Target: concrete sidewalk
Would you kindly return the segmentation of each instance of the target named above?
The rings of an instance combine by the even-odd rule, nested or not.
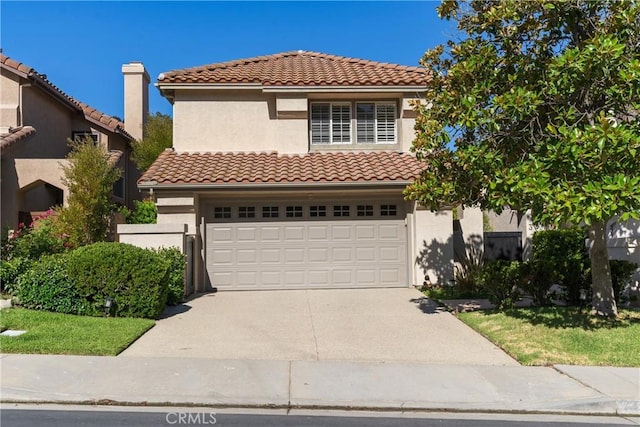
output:
[[[485,366],[323,361],[218,360],[191,358],[141,358],[35,355],[1,355],[1,402],[42,403],[65,403],[234,407],[302,408],[400,410],[430,410],[569,414],[640,415],[640,368],[560,367]]]

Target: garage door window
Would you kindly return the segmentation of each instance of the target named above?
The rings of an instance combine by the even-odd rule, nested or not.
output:
[[[372,217],[374,213],[373,206],[374,205],[358,205],[357,208],[357,216],[362,217]]]
[[[286,217],[289,218],[301,218],[303,215],[303,210],[302,206],[287,206],[286,209]]]
[[[214,210],[214,218],[219,219],[226,219],[231,218],[231,208],[229,207],[215,207]]]
[[[334,208],[334,217],[348,217],[350,214],[350,209],[349,205],[334,205],[333,210]]]
[[[262,207],[262,217],[265,218],[278,218],[279,216],[279,210],[278,206],[266,206]]]
[[[381,212],[380,211],[381,216],[396,216],[397,214],[397,206],[394,204],[384,204],[380,206]]]
[[[310,217],[326,217],[326,206],[317,205],[317,206],[312,205],[311,207],[310,205]]]
[[[255,218],[255,207],[252,206],[248,207],[241,206],[240,208],[239,206],[239,218],[246,218],[244,219],[251,218]]]

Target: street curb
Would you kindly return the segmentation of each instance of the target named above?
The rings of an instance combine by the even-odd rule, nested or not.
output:
[[[519,409],[489,409],[471,408],[465,409],[449,407],[389,406],[335,405],[302,405],[280,404],[256,404],[228,403],[220,404],[185,402],[151,402],[143,401],[135,402],[119,401],[108,399],[77,401],[51,400],[0,399],[0,404],[29,404],[33,405],[44,404],[65,405],[131,407],[172,407],[195,408],[243,409],[296,410],[311,410],[326,411],[337,410],[346,411],[395,412],[418,413],[424,412],[429,413],[461,413],[520,415],[575,415],[606,417],[629,416],[640,416],[640,402],[632,401],[608,401],[594,402],[587,406],[609,406],[613,402],[618,409],[613,411],[570,409],[539,409],[535,410]]]

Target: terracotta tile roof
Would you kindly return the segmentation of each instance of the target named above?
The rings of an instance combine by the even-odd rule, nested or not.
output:
[[[4,68],[15,72],[25,78],[30,80],[49,92],[60,100],[66,103],[76,110],[84,115],[87,120],[103,127],[113,132],[121,134],[131,141],[133,137],[125,131],[123,121],[105,114],[73,98],[49,81],[45,74],[38,73],[35,69],[27,65],[0,53],[0,65]]]
[[[4,150],[18,142],[24,140],[28,138],[36,133],[36,129],[30,126],[21,127],[10,129],[8,133],[0,135],[0,150]]]
[[[205,184],[253,184],[340,183],[405,182],[413,180],[420,172],[421,166],[413,155],[405,153],[379,151],[375,152],[340,152],[312,153],[300,155],[280,155],[276,153],[222,153],[218,152],[192,153],[179,153],[167,148],[139,180],[139,185],[150,185],[191,184],[195,186]]]
[[[306,51],[293,51],[276,54],[213,64],[162,73],[159,77],[159,84],[177,83],[240,84],[256,83],[265,86],[281,86],[285,85],[308,86],[424,86],[429,78],[425,68],[398,65]]]

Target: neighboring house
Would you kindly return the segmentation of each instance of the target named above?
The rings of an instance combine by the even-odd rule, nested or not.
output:
[[[142,120],[134,124],[134,131],[128,131],[121,120],[107,115],[69,96],[48,80],[47,76],[16,60],[0,54],[1,79],[0,84],[0,145],[1,167],[1,208],[0,219],[2,227],[14,228],[21,222],[29,224],[34,216],[65,202],[68,196],[68,191],[62,180],[63,174],[60,166],[69,152],[68,139],[90,136],[96,143],[104,145],[110,153],[110,161],[122,169],[122,177],[114,186],[114,200],[122,205],[130,205],[133,199],[140,198],[136,183],[139,173],[130,159],[131,139],[141,137]],[[144,81],[144,74],[137,73],[137,80]],[[130,64],[135,68],[140,64]],[[137,92],[143,92],[136,87]]]
[[[295,51],[162,73],[155,86],[173,104],[174,148],[164,152],[139,180],[139,188],[151,191],[158,204],[158,227],[185,224],[194,244],[194,279],[197,291],[211,286],[218,289],[282,289],[420,286],[428,273],[431,281],[449,282],[453,274],[452,212],[445,211],[433,213],[403,199],[402,190],[418,175],[423,167],[409,151],[414,137],[415,114],[411,102],[420,100],[429,77],[424,68],[389,64],[305,51]],[[482,233],[481,217],[476,231]]]

